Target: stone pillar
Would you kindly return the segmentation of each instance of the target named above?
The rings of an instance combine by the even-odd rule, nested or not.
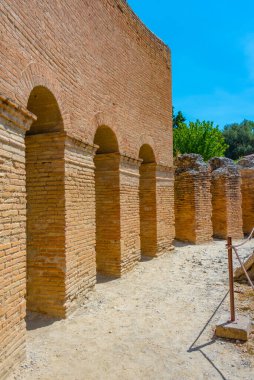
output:
[[[89,145],[70,137],[66,136],[65,145],[65,223],[66,233],[65,237],[66,241],[66,309],[68,314],[72,312],[82,301],[89,290],[93,287],[96,282],[96,256],[95,252],[96,236],[95,203],[95,190],[94,155],[97,147]]]
[[[254,153],[253,155],[247,156],[242,159],[238,162],[238,167],[240,172],[242,183],[241,182],[242,202],[243,227],[243,232],[249,235],[254,227]]]
[[[175,235],[174,218],[174,177],[173,168],[171,167],[160,165],[156,165],[156,209],[157,231],[157,256],[168,252],[173,249],[172,243]]]
[[[120,157],[120,198],[121,234],[121,275],[131,270],[141,258],[140,239],[140,216],[139,199],[139,169],[141,162],[141,160],[122,155]]]
[[[229,236],[235,239],[239,239],[243,237],[242,224],[242,210],[241,203],[242,205],[241,186],[241,178],[238,170],[233,161],[227,158],[219,158],[215,157],[209,161],[212,171],[212,183],[211,187],[212,199],[212,213],[213,233],[214,237],[225,239]]]
[[[27,310],[47,314],[61,318],[66,316],[65,293],[66,260],[65,251],[65,185],[64,178],[65,174],[64,159],[64,153],[65,135],[60,132],[53,132],[26,136],[26,171],[27,179],[26,183],[27,187]]]
[[[25,171],[25,144],[24,139],[26,130],[29,130],[31,124],[36,118],[24,108],[19,107],[10,100],[0,96],[0,208],[1,217],[0,230],[0,378],[5,378],[12,367],[25,358],[25,337],[26,331],[25,322],[26,304],[25,300],[26,284],[26,194]]]
[[[140,165],[140,230],[141,250],[141,254],[145,256],[156,257],[157,255],[157,215],[156,192],[156,163],[146,163]]]
[[[212,201],[210,192],[211,170],[208,164],[204,163],[202,156],[195,154],[185,154],[178,157],[175,161],[175,217],[176,239],[196,244],[203,243],[211,240],[213,231],[211,218],[212,214]]]

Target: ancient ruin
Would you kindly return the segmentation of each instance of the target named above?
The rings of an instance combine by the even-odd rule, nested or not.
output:
[[[26,327],[25,318],[31,311],[52,317],[66,318],[80,306],[96,283],[98,275],[117,279],[132,270],[143,257],[157,257],[172,250],[173,238],[197,244],[210,241],[213,236],[225,239],[229,234],[234,238],[242,237],[242,228],[246,234],[254,224],[254,174],[253,158],[249,157],[240,161],[238,169],[231,159],[215,158],[206,164],[198,154],[178,156],[173,166],[171,76],[171,57],[169,48],[148,30],[132,11],[125,0],[30,1],[28,7],[26,2],[6,0],[0,4],[1,15],[0,116],[0,205],[1,209],[0,240],[0,379],[5,378],[15,365],[25,358]]]
[[[185,154],[176,158],[175,163],[175,221],[176,239],[187,242],[195,243],[196,244],[206,242],[211,240],[213,234],[211,217],[212,215],[212,208],[210,186],[211,188],[211,170],[209,165],[205,163],[200,155],[194,154]]]
[[[243,158],[238,162],[238,166],[241,176],[242,183],[241,181],[242,204],[243,226],[243,232],[248,235],[252,230],[254,226],[254,155],[250,155]]]
[[[241,179],[240,174],[234,162],[227,158],[214,157],[209,161],[212,171],[212,182],[211,186],[212,200],[212,213],[213,235],[214,237],[226,239],[228,235],[235,239],[243,238],[242,221],[242,206],[241,183]]]
[[[132,269],[143,255],[156,256],[170,250],[174,236],[174,222],[171,104],[171,65],[169,49],[146,28],[134,14],[124,0],[97,0],[90,2],[30,2],[29,7],[23,2],[4,1],[1,5],[1,81],[0,126],[1,154],[0,158],[1,182],[0,335],[0,378],[25,356],[25,311],[33,311],[63,318],[75,310],[96,282],[96,273],[118,277]]]

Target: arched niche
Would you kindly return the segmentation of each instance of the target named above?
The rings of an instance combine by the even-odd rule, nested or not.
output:
[[[118,142],[115,134],[112,130],[112,129],[108,127],[103,125],[103,126],[98,127],[94,139],[94,144],[99,146],[98,150],[97,150],[96,154],[100,154],[113,153],[119,152]]]
[[[63,121],[57,101],[55,97],[50,90],[43,86],[36,86],[31,92],[28,101],[27,107],[30,112],[37,116],[37,120],[33,123],[30,129],[27,133],[29,135],[37,134],[58,132],[63,130]]]
[[[139,154],[139,158],[143,160],[142,163],[145,164],[151,163],[155,163],[155,156],[153,150],[150,145],[146,144],[143,144],[140,149]]]

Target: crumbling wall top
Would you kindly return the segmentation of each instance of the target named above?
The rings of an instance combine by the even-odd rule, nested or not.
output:
[[[206,173],[210,172],[210,168],[208,164],[204,161],[202,156],[198,154],[190,153],[192,154],[185,154],[178,156],[175,160],[175,172],[176,174],[180,174],[186,172],[193,174],[202,173]]]
[[[234,162],[234,161],[228,158],[224,157],[215,157],[211,159],[210,158],[209,162],[212,172],[213,175],[228,175],[239,176],[239,173],[237,165]]]
[[[254,154],[250,155],[244,157],[240,160],[239,160],[238,164],[240,168],[240,169],[249,168],[254,169]]]

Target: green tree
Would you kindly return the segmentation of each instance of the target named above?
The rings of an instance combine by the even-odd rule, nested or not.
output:
[[[228,144],[228,148],[226,151],[225,155],[230,158],[236,160],[243,156],[248,155],[254,153],[254,121],[243,120],[240,124],[236,123],[230,124],[225,126],[223,131],[223,135],[227,144]]]
[[[174,155],[188,153],[195,153],[199,154],[203,156],[204,160],[208,160],[215,156],[223,156],[228,146],[225,142],[223,135],[218,126],[214,126],[212,122],[206,121],[202,121],[197,120],[196,122],[190,122],[188,126],[186,123],[182,123],[173,131],[174,137]]]
[[[173,113],[172,111],[173,117],[173,128],[177,128],[183,123],[187,120],[186,119],[182,113],[183,112],[179,111],[178,112],[175,116],[174,111],[174,106],[173,108]]]

